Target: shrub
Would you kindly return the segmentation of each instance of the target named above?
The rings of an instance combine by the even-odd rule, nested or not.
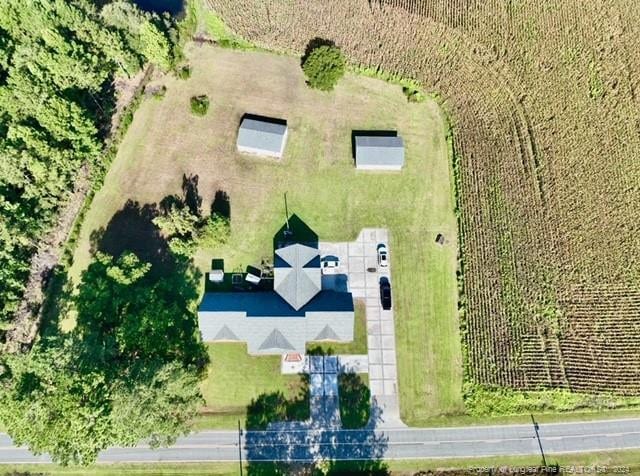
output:
[[[151,93],[153,98],[157,100],[162,100],[166,94],[167,89],[165,85],[163,85],[159,87],[154,89]]]
[[[310,87],[324,91],[328,91],[332,90],[338,81],[344,74],[346,66],[346,61],[344,56],[339,48],[335,46],[325,45],[314,48],[303,61],[302,68],[307,78],[307,83]]]
[[[191,110],[194,115],[202,116],[206,115],[209,108],[209,99],[205,94],[200,96],[195,96],[191,98],[190,102],[191,106]]]
[[[189,65],[185,65],[180,68],[177,73],[178,78],[184,80],[189,79],[191,75],[191,69]]]
[[[419,103],[424,101],[426,98],[425,94],[417,88],[406,86],[403,87],[403,92],[407,98],[409,102]]]
[[[213,213],[203,224],[198,232],[198,242],[199,246],[210,249],[226,244],[230,234],[230,222],[228,218],[217,213]]]

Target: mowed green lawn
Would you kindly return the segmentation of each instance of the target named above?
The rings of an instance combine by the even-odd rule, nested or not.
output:
[[[462,412],[461,353],[456,301],[456,226],[444,121],[435,101],[409,105],[400,88],[379,80],[348,74],[331,93],[311,90],[305,85],[298,58],[191,45],[186,52],[194,73],[188,81],[170,77],[158,80],[168,88],[164,100],[146,99],[140,107],[111,168],[84,221],[70,274],[76,280],[90,258],[91,234],[108,224],[129,199],[142,205],[157,204],[167,195],[180,193],[183,175],[197,175],[203,210],[208,212],[217,190],[230,196],[232,232],[230,243],[218,249],[198,249],[195,262],[205,272],[213,257],[224,258],[227,270],[259,263],[260,258],[272,256],[272,237],[284,222],[283,194],[287,192],[290,211],[305,221],[325,241],[353,240],[363,227],[389,227],[391,234],[390,252],[392,269],[402,415],[409,425],[442,415]],[[211,345],[212,359],[210,377],[204,385],[208,408],[226,407],[228,401],[241,408],[260,392],[288,385],[277,373],[276,360],[221,358],[230,348]],[[406,165],[402,173],[379,173],[355,171],[351,148],[351,130],[397,130],[406,142]],[[290,133],[282,161],[238,155],[234,147],[239,119],[246,112],[287,119]],[[189,108],[190,96],[208,94],[212,105],[205,118],[192,115]],[[437,233],[443,233],[448,241],[442,248],[434,242]],[[244,373],[254,366],[260,372]]]
[[[305,388],[299,375],[281,375],[280,370],[280,356],[248,356],[246,344],[232,343],[217,343],[207,345],[210,362],[207,379],[202,383],[201,389],[207,405],[203,412],[202,421],[195,422],[198,427],[235,427],[238,419],[244,428],[247,405],[251,400],[261,394],[280,391],[288,398],[294,398]]]

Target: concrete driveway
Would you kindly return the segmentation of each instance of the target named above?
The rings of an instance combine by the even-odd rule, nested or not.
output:
[[[340,257],[340,266],[333,272],[347,276],[348,289],[356,299],[362,299],[366,305],[369,385],[372,397],[381,411],[381,421],[377,422],[377,427],[394,428],[407,426],[400,420],[397,374],[393,307],[387,311],[382,310],[380,298],[379,281],[382,276],[387,277],[392,284],[392,297],[393,295],[393,284],[390,267],[380,270],[377,265],[377,246],[381,243],[386,244],[390,255],[394,252],[389,248],[389,234],[387,229],[379,228],[367,228],[362,230],[355,241],[346,243],[319,242],[321,256],[332,255]],[[376,268],[374,272],[367,270]]]

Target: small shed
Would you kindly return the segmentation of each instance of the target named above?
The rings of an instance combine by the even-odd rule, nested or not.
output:
[[[285,120],[252,115],[247,114],[243,118],[239,128],[237,142],[237,148],[239,152],[270,157],[281,158],[284,150],[288,131],[287,124]]]
[[[401,170],[404,164],[404,145],[403,140],[400,136],[394,135],[355,135],[355,160],[357,169],[372,170]]]

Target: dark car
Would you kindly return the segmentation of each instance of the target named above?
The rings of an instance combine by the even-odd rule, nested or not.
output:
[[[383,310],[390,310],[392,305],[391,292],[391,286],[389,280],[385,277],[381,277],[379,282],[380,284],[380,288],[381,302]]]

